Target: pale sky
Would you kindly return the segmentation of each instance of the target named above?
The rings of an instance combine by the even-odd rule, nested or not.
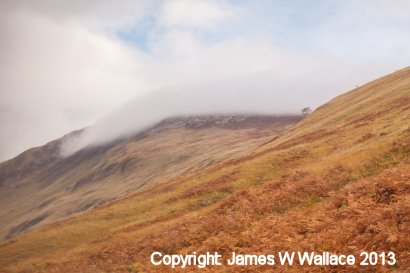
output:
[[[133,1],[81,0],[1,0],[0,5],[0,160],[6,160],[33,146],[42,145],[71,131],[95,124],[94,136],[84,143],[107,141],[116,136],[137,130],[170,115],[230,112],[295,113],[305,106],[316,107],[335,96],[378,77],[409,65],[410,57],[410,1],[403,0],[309,1],[231,0],[139,0]],[[96,134],[103,139],[95,140]]]

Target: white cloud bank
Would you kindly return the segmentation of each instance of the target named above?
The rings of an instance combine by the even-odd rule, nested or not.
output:
[[[9,158],[30,147],[42,144],[67,132],[96,123],[84,137],[64,150],[69,153],[88,144],[108,141],[118,136],[132,133],[170,115],[233,112],[283,113],[296,112],[304,106],[317,106],[335,95],[408,64],[410,55],[401,49],[410,47],[410,35],[406,36],[410,17],[385,1],[351,2],[338,13],[329,15],[327,19],[305,33],[301,26],[299,43],[289,46],[279,41],[288,39],[287,23],[264,17],[246,6],[226,1],[199,0],[137,1],[69,1],[22,1],[1,1],[0,9],[0,160]],[[268,23],[275,24],[275,30],[282,29],[282,36],[270,29]],[[118,30],[128,33],[126,39],[117,38]],[[366,43],[354,42],[366,33]],[[380,32],[372,30],[370,26],[377,26]],[[366,48],[373,44],[376,49]],[[389,11],[380,14],[381,9]],[[354,30],[351,22],[355,22]]]

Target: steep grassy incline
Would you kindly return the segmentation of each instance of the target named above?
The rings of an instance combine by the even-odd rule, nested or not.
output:
[[[212,116],[180,117],[167,119],[153,127],[130,137],[117,140],[102,146],[88,147],[68,157],[60,157],[60,145],[77,134],[73,133],[40,147],[31,149],[15,158],[0,164],[0,241],[5,238],[9,239],[29,229],[89,210],[111,201],[125,196],[148,185],[197,169],[246,154],[275,135],[294,125],[302,117],[296,116]]]
[[[175,253],[218,251],[222,253],[238,252],[268,254],[273,251],[325,251],[356,254],[363,250],[374,251],[396,251],[398,264],[393,267],[316,268],[317,271],[330,272],[356,271],[375,272],[402,270],[410,267],[410,158],[410,69],[406,68],[372,82],[336,98],[322,106],[292,129],[266,142],[251,154],[223,162],[164,181],[108,206],[40,228],[0,246],[0,266],[4,272],[171,272],[169,268],[154,267],[148,262],[152,251]],[[270,267],[213,267],[200,272],[272,272]],[[294,268],[275,267],[275,272],[304,271],[311,272],[312,268]],[[194,267],[187,269],[176,269],[172,272],[198,272]]]

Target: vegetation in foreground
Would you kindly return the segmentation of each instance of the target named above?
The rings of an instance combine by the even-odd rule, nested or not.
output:
[[[171,272],[169,268],[150,266],[149,257],[152,252],[179,253],[210,251],[246,253],[268,253],[272,251],[329,251],[335,253],[358,253],[362,251],[395,251],[398,261],[396,266],[340,268],[331,267],[299,268],[274,267],[275,272],[304,271],[339,272],[347,271],[373,272],[401,271],[410,268],[410,126],[410,69],[406,68],[377,80],[338,97],[318,109],[292,129],[262,145],[251,154],[203,168],[160,183],[110,205],[34,230],[0,246],[0,266],[3,272]],[[272,267],[238,267],[214,268],[210,267],[201,272],[272,272]],[[194,272],[195,268],[174,270],[172,272]]]

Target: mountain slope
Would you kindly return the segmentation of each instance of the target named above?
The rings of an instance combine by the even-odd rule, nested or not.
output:
[[[61,144],[81,134],[81,131],[75,132],[42,147],[31,149],[16,158],[0,164],[0,223],[1,221],[0,235],[9,238],[30,228],[75,214],[96,207],[130,193],[142,187],[163,179],[168,178],[224,160],[244,154],[267,140],[270,135],[279,133],[301,119],[296,116],[281,117],[259,116],[202,116],[190,118],[173,118],[165,120],[157,125],[132,137],[117,140],[106,145],[86,148],[68,157],[61,157],[59,153]]]
[[[410,175],[409,158],[410,144],[410,69],[406,68],[372,82],[336,98],[321,107],[284,134],[272,138],[249,154],[217,163],[149,186],[128,197],[83,214],[39,228],[0,245],[0,264],[6,272],[197,272],[195,266],[188,269],[155,267],[150,264],[149,257],[154,250],[169,253],[182,253],[216,251],[225,254],[232,252],[268,254],[275,251],[328,251],[336,253],[353,253],[357,255],[362,251],[394,251],[397,255],[398,264],[391,267],[342,267],[295,268],[275,267],[275,272],[303,271],[340,272],[356,271],[373,272],[397,271],[410,268]],[[201,270],[205,272],[228,272],[271,271],[271,267],[212,267]]]

